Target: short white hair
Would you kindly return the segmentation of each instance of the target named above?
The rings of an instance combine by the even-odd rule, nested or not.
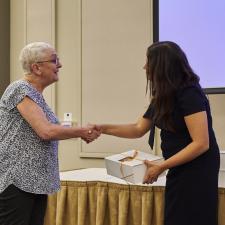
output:
[[[29,74],[32,72],[31,69],[31,64],[40,61],[42,61],[46,55],[47,50],[51,49],[55,49],[48,43],[42,42],[34,42],[27,45],[22,49],[20,53],[19,60],[21,63],[23,70],[26,73],[24,74]]]

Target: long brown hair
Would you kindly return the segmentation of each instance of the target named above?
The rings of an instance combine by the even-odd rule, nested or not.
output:
[[[146,66],[147,84],[146,88],[150,91],[151,102],[154,108],[154,116],[153,118],[156,124],[160,124],[164,127],[172,131],[174,130],[174,128],[171,115],[174,108],[175,95],[177,90],[184,87],[194,83],[199,83],[199,78],[193,71],[190,65],[184,52],[176,43],[168,41],[158,42],[152,44],[147,50],[147,62]]]

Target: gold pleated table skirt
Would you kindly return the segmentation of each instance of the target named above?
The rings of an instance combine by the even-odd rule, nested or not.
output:
[[[99,181],[61,181],[61,190],[56,194],[48,196],[48,202],[45,220],[45,225],[163,225],[164,192],[164,187],[158,186],[148,186],[130,185]],[[219,212],[218,210],[219,225],[225,225],[225,188],[219,188]]]

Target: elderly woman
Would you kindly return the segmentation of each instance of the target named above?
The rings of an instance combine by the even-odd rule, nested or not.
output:
[[[43,222],[46,206],[47,195],[58,191],[60,187],[58,161],[58,140],[73,138],[81,138],[87,142],[91,142],[98,137],[100,133],[93,127],[65,127],[60,125],[58,120],[45,101],[42,94],[44,89],[51,84],[58,81],[58,71],[62,66],[56,52],[53,47],[46,43],[40,42],[36,42],[27,45],[21,50],[20,59],[25,75],[21,80],[16,81],[9,85],[2,97],[0,103],[0,202],[0,224],[9,225],[41,225]]]

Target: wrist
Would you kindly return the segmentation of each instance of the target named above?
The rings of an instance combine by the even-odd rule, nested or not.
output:
[[[82,127],[79,127],[75,128],[74,132],[77,137],[80,138],[78,137],[82,138],[85,138],[86,135],[85,134],[86,129]]]
[[[162,162],[159,166],[162,172],[163,172],[168,169],[167,164],[164,162],[166,161]]]
[[[100,131],[100,132],[105,134],[106,130],[105,126],[101,124],[99,125],[98,126],[98,127]]]

